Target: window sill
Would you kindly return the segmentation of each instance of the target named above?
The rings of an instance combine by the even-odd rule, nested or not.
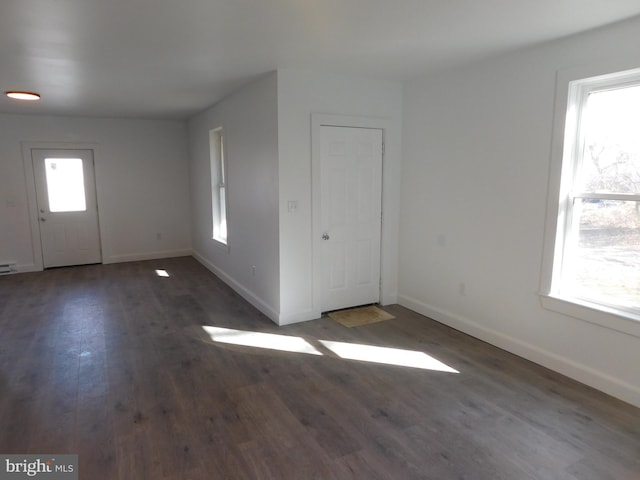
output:
[[[559,313],[607,328],[630,335],[640,337],[640,315],[625,311],[573,298],[564,298],[550,294],[540,294],[542,306],[546,309]]]
[[[212,237],[212,241],[215,246],[215,247],[228,253],[230,251],[228,243],[226,243],[222,241]]]

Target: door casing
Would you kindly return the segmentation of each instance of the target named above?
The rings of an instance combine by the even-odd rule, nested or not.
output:
[[[97,143],[89,142],[21,142],[23,166],[28,205],[30,231],[31,235],[31,247],[33,264],[21,264],[20,272],[40,271],[44,269],[43,257],[41,245],[40,226],[34,173],[32,157],[32,149],[57,150],[93,150],[94,172],[96,188],[96,201],[101,204],[100,174],[99,169],[100,148]],[[106,263],[109,249],[105,242],[104,233],[105,229],[103,216],[99,215],[98,220],[99,231],[102,254],[102,262]]]
[[[102,262],[94,166],[93,150],[87,149],[82,150],[72,149],[31,149],[36,189],[36,198],[40,219],[40,233],[44,267],[73,266]],[[47,158],[54,159],[79,158],[82,163],[85,209],[81,211],[64,211],[56,212],[51,210],[49,190],[50,186],[47,180],[45,164]],[[65,246],[60,250],[57,246]],[[60,242],[55,239],[65,239]]]

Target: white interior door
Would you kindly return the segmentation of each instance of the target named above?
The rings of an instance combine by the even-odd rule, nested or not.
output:
[[[98,263],[102,261],[95,184],[93,154],[92,150],[31,149],[35,180],[36,194],[44,268]]]
[[[382,129],[322,126],[320,130],[320,201],[321,205],[320,226],[322,238],[320,242],[321,268],[321,306],[322,312],[378,302],[380,297],[382,161]]]

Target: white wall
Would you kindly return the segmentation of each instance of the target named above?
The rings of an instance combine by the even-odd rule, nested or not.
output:
[[[111,262],[188,254],[190,250],[186,126],[184,122],[143,120],[29,116],[0,114],[0,234],[0,261],[17,261],[21,271],[37,269],[39,260],[32,250],[27,185],[33,179],[25,178],[21,142],[43,142],[50,145],[89,143],[95,148],[96,179],[104,262]],[[161,240],[157,240],[157,233],[161,233]]]
[[[280,324],[319,318],[320,310],[313,297],[312,205],[311,200],[311,117],[313,113],[384,118],[390,126],[385,133],[386,149],[383,170],[383,211],[386,219],[383,226],[382,251],[383,304],[395,303],[397,291],[398,225],[402,119],[402,85],[398,83],[354,77],[288,69],[278,70],[278,104],[280,236]],[[296,213],[287,213],[287,201],[298,201]]]
[[[396,301],[402,90],[400,83],[386,82],[292,70],[278,70],[247,86],[189,121],[189,132],[192,202],[192,235],[194,252],[198,259],[275,322],[281,325],[320,317],[320,312],[313,304],[313,259],[311,232],[311,113],[384,117],[388,121],[384,208],[389,214],[383,231],[385,298],[388,304]],[[224,130],[227,162],[229,249],[225,248],[211,239],[211,197],[208,130],[222,126]],[[288,201],[298,201],[298,209],[294,214],[287,211]],[[255,277],[251,272],[255,264]]]
[[[640,406],[640,338],[632,336],[543,309],[538,296],[544,236],[556,74],[557,70],[617,58],[637,61],[637,46],[640,41],[640,20],[634,20],[527,50],[440,76],[412,81],[405,86],[403,163],[399,303]]]
[[[275,322],[279,315],[278,159],[277,114],[277,75],[273,72],[247,86],[188,121],[191,179],[192,241],[196,258],[230,285]],[[228,249],[212,239],[211,180],[209,144],[209,130],[223,127],[227,167],[228,205]],[[251,273],[255,265],[255,276]]]

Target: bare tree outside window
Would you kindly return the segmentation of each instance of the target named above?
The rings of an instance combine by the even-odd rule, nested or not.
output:
[[[627,306],[633,308],[640,308],[640,202],[635,198],[640,192],[640,85],[590,92],[581,118],[580,137],[582,144],[582,158],[578,158],[574,188],[571,236],[566,247],[567,257],[563,271],[563,288],[576,297],[597,300],[607,304]]]

